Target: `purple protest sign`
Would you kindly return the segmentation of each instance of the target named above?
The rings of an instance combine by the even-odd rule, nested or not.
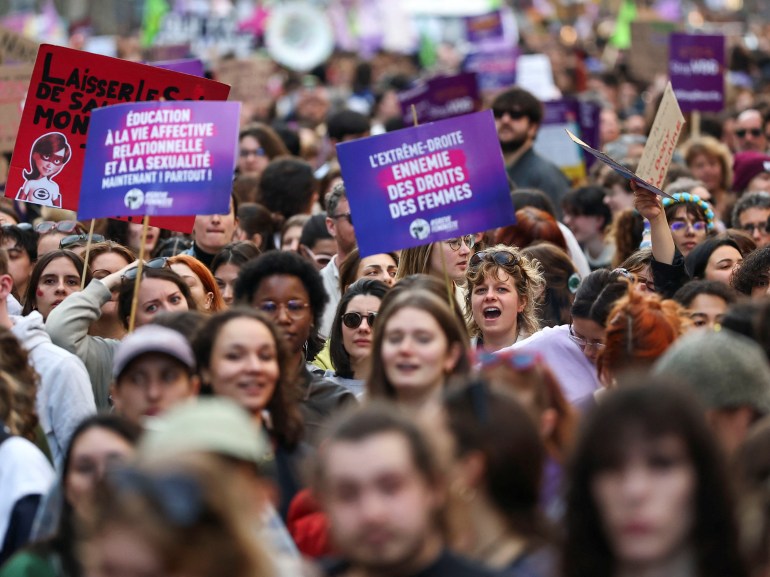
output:
[[[465,17],[466,31],[466,39],[472,44],[479,44],[490,41],[502,40],[504,37],[504,29],[502,12],[500,10],[489,13],[475,16]]]
[[[198,59],[183,59],[181,60],[174,60],[148,63],[151,65],[156,67],[192,75],[200,77],[204,77],[205,73],[202,61]]]
[[[725,43],[724,36],[710,35],[691,35],[672,32],[670,36],[669,53],[669,73],[671,82],[682,112],[699,111],[720,112],[724,107]]]
[[[94,109],[91,116],[78,212],[80,218],[201,215],[226,213],[229,206],[237,143],[240,110],[239,102],[148,102],[123,104]]]
[[[337,145],[337,149],[361,256],[365,256],[429,243],[511,224],[516,220],[510,196],[507,177],[491,111],[485,111]]]
[[[432,122],[480,110],[481,102],[475,73],[463,73],[455,76],[439,76],[432,79],[398,95],[404,121],[408,126],[413,124],[412,106],[414,105],[418,122],[423,123]]]
[[[468,54],[463,62],[462,69],[467,72],[473,72],[477,74],[477,82],[481,92],[495,91],[511,87],[516,81],[516,65],[519,53],[516,47],[501,47],[494,49],[484,49]]]

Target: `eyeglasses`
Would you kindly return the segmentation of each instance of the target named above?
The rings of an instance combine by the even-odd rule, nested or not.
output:
[[[61,239],[59,247],[60,249],[64,249],[68,247],[76,244],[88,242],[89,234],[78,234],[64,237]],[[99,234],[95,234],[91,236],[91,240],[93,243],[105,241],[105,237]]]
[[[493,251],[480,251],[474,254],[469,261],[468,266],[471,271],[476,271],[484,260],[490,260],[500,266],[515,266],[521,263],[518,255],[507,251]]]
[[[9,229],[13,227],[17,228],[20,230],[29,231],[33,230],[33,225],[29,223],[24,222],[16,224],[8,223],[2,225],[2,229]]]
[[[310,249],[304,246],[301,246],[301,249],[305,251],[310,258],[312,260],[318,264],[319,266],[324,267],[329,264],[333,257],[333,255],[324,254],[322,253],[316,254]]]
[[[672,232],[681,232],[685,231],[690,227],[697,232],[701,232],[707,230],[707,223],[703,221],[697,221],[692,223],[681,221],[675,221],[670,224],[670,228]]]
[[[463,243],[471,250],[475,245],[475,235],[465,235],[465,236],[454,238],[449,239],[444,241],[453,251],[458,251],[461,247]]]
[[[753,128],[751,129],[738,129],[734,131],[735,136],[739,138],[745,138],[747,134],[750,134],[752,137],[757,138],[763,135],[763,131],[758,128]]]
[[[765,234],[770,233],[770,227],[768,227],[769,223],[748,223],[739,227],[744,231],[752,235],[757,230],[760,234]]]
[[[168,267],[168,257],[158,257],[147,262],[143,265],[143,269],[159,269],[163,268]],[[130,269],[123,274],[121,278],[124,281],[132,281],[136,279],[138,267]]]
[[[266,156],[266,152],[262,147],[255,149],[239,149],[239,156],[242,158],[246,158],[252,156],[262,157]]]
[[[569,338],[579,346],[582,351],[589,347],[592,347],[600,350],[605,348],[607,346],[605,344],[599,341],[590,341],[586,339],[575,334],[572,327],[572,323],[569,326]]]
[[[329,219],[330,218],[334,220],[342,218],[342,219],[346,219],[349,223],[351,225],[353,225],[352,218],[352,214],[349,212],[345,213],[341,213],[336,215],[329,215]]]
[[[286,302],[277,303],[273,301],[264,301],[257,306],[258,309],[269,316],[276,317],[280,314],[280,309],[283,308],[286,312],[287,316],[293,319],[301,318],[305,314],[305,310],[309,308],[310,304],[297,300],[290,300]]]
[[[494,118],[497,119],[502,119],[506,114],[513,120],[518,120],[527,116],[525,112],[521,110],[513,110],[506,108],[497,108],[493,107],[492,109]]]
[[[374,327],[374,324],[378,314],[377,312],[370,312],[365,315],[357,312],[349,312],[342,315],[341,316],[342,321],[345,326],[351,329],[355,329],[359,328],[365,318],[370,329]]]
[[[35,231],[41,234],[45,234],[54,231],[64,233],[71,233],[77,231],[78,235],[84,232],[80,225],[77,221],[69,220],[65,220],[61,221],[45,221],[41,222],[34,227]]]

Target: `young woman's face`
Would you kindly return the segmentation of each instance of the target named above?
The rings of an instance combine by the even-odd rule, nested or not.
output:
[[[356,313],[360,314],[360,325],[356,328],[349,328],[343,321],[342,330],[343,347],[349,356],[353,366],[369,358],[371,351],[373,327],[369,325],[368,315],[379,311],[381,302],[378,297],[371,295],[357,295],[350,300],[344,314]]]
[[[51,261],[42,272],[36,288],[36,307],[45,320],[51,311],[69,295],[80,290],[81,278],[73,262],[68,257],[59,257]]]
[[[280,375],[276,343],[269,329],[261,322],[253,318],[241,317],[229,321],[219,331],[213,345],[209,367],[204,373],[204,379],[210,383],[215,394],[231,398],[252,414],[258,413],[266,408],[275,391]]]
[[[406,307],[396,312],[389,318],[384,330],[381,354],[386,377],[394,388],[399,398],[421,397],[442,387],[447,376],[456,366],[460,352],[454,347],[450,347],[446,336],[440,325],[432,315],[421,309]]]
[[[221,293],[224,301],[228,306],[232,306],[234,299],[234,285],[240,271],[240,267],[231,263],[226,263],[219,266],[214,272],[214,276]]]
[[[515,279],[500,269],[496,269],[490,274],[485,276],[480,283],[472,288],[471,301],[471,309],[474,320],[481,330],[484,337],[493,337],[497,340],[507,335],[512,345],[516,340],[518,331],[517,315],[525,308],[526,300],[520,299],[516,287]]]
[[[384,253],[382,254],[377,254],[367,257],[361,259],[356,274],[356,280],[363,278],[373,278],[381,281],[390,286],[394,285],[398,266],[395,260],[389,255]]]
[[[143,278],[140,283],[138,303],[136,317],[136,327],[141,326],[150,322],[155,315],[161,312],[176,312],[189,310],[187,300],[177,285],[173,282],[165,279],[155,278]]]
[[[134,447],[122,437],[107,429],[100,427],[92,427],[78,437],[72,448],[71,459],[64,480],[65,497],[78,515],[83,515],[94,501],[94,490],[98,482],[103,476],[108,467],[130,460],[135,451]]]
[[[721,164],[718,158],[704,154],[700,154],[693,159],[689,167],[694,178],[703,182],[706,188],[710,191],[721,191],[723,178]]]
[[[259,178],[269,162],[267,155],[257,139],[252,136],[246,136],[239,141],[239,157],[237,165],[240,174],[251,177]]]
[[[693,329],[706,330],[713,330],[721,321],[728,308],[727,302],[723,299],[715,295],[707,294],[698,294],[691,302],[687,310],[692,321],[693,325]]]
[[[591,363],[596,364],[597,359],[600,352],[604,347],[604,343],[606,338],[606,332],[605,327],[592,320],[578,317],[573,317],[571,328],[571,333],[580,348]]]
[[[447,275],[455,282],[459,282],[463,280],[472,248],[463,240],[457,250],[453,249],[448,241],[435,242],[432,247],[429,264],[430,274],[443,279]],[[459,237],[458,239],[466,237]]]
[[[694,247],[705,239],[707,234],[706,221],[697,219],[688,213],[686,206],[680,206],[676,210],[670,224],[673,239],[677,247],[685,258],[691,251]]]
[[[281,239],[281,250],[285,250],[295,252],[297,252],[299,248],[299,242],[302,230],[302,226],[290,226],[284,233]]]
[[[36,165],[38,171],[42,177],[51,178],[60,172],[66,162],[66,151],[63,147],[62,149],[52,154],[42,153],[37,152],[33,153],[33,159]]]
[[[705,279],[710,280],[719,281],[729,286],[732,273],[742,263],[743,258],[738,250],[734,247],[727,245],[723,245],[714,250],[708,259],[705,271]]]
[[[199,311],[206,311],[210,310],[213,298],[213,293],[206,291],[201,280],[189,266],[181,262],[168,265],[174,272],[181,276],[190,289],[192,296],[196,303]]]
[[[139,223],[128,223],[128,246],[138,255],[140,251],[142,231],[143,226]],[[153,251],[158,241],[160,233],[160,229],[149,225],[145,242],[145,254],[148,255]]]
[[[310,297],[301,280],[294,275],[276,274],[263,279],[260,284],[252,299],[251,306],[256,308],[271,316],[279,329],[293,354],[301,352],[311,333],[313,322],[313,312],[310,306]]]
[[[683,442],[671,435],[651,440],[636,440],[625,453],[625,461],[618,468],[597,472],[592,481],[591,490],[613,553],[620,565],[652,566],[664,562],[689,545],[694,522],[694,509],[696,486],[696,474]]]
[[[90,267],[94,278],[98,279],[102,279],[111,274],[120,270],[129,264],[124,257],[117,253],[111,252],[106,252],[100,254],[92,259]],[[113,318],[117,316],[117,301],[118,291],[116,290],[112,295],[111,300],[102,306],[102,317],[107,316]]]

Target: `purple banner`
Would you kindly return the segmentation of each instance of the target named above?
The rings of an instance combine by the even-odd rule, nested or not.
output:
[[[518,56],[518,50],[514,47],[502,47],[494,50],[485,50],[469,53],[463,63],[462,68],[465,72],[476,72],[478,85],[481,92],[496,91],[509,88],[516,83],[516,64]]]
[[[337,150],[353,218],[360,254],[364,256],[416,246],[507,225],[516,221],[510,196],[507,177],[491,111],[485,111],[337,145]]]
[[[154,62],[148,63],[151,65],[156,67],[201,77],[205,76],[204,67],[202,61],[198,59],[183,59],[181,60],[177,60]]]
[[[503,40],[504,36],[504,29],[502,16],[502,12],[498,10],[490,13],[476,16],[465,17],[467,40],[472,44],[479,44],[491,41]]]
[[[474,73],[463,73],[455,76],[439,76],[422,83],[413,88],[398,95],[404,121],[407,125],[413,125],[412,105],[415,107],[418,123],[423,124],[474,112],[480,109],[481,103],[476,77]]]
[[[200,215],[226,213],[229,207],[236,152],[240,110],[240,102],[150,102],[123,104],[94,109],[91,116],[78,212],[79,218]]]
[[[699,111],[718,112],[724,109],[725,43],[724,36],[710,35],[691,35],[673,32],[670,36],[669,53],[669,76],[682,112]]]

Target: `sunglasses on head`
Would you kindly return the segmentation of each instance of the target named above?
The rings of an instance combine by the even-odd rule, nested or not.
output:
[[[63,221],[45,221],[41,222],[34,227],[35,231],[41,234],[45,234],[54,231],[62,233],[69,233],[76,232],[80,235],[83,231],[78,222],[71,220],[65,220]]]
[[[88,234],[79,234],[75,235],[70,235],[62,238],[60,242],[59,248],[64,249],[77,244],[86,243],[89,237]],[[95,234],[90,238],[93,243],[100,242],[104,242],[105,238],[103,235]]]
[[[147,262],[143,265],[143,269],[159,269],[163,268],[168,267],[168,257],[158,257]],[[135,267],[125,272],[122,276],[122,281],[131,281],[135,280],[137,275],[138,267]]]
[[[357,312],[348,312],[341,316],[343,324],[350,329],[358,329],[360,326],[365,318],[370,329],[373,328],[378,312],[370,312],[365,315]]]
[[[733,132],[739,138],[745,138],[748,133],[753,137],[756,138],[760,137],[763,133],[762,129],[756,128],[751,129],[738,129]]]
[[[19,230],[30,231],[34,228],[32,224],[23,222],[17,224],[9,223],[3,224],[2,227],[4,229],[8,229],[12,227],[18,228]]]
[[[468,266],[471,271],[475,271],[485,260],[493,262],[500,266],[515,266],[520,264],[520,258],[516,255],[507,251],[497,251],[490,250],[486,251],[480,251],[474,254],[469,261]]]

